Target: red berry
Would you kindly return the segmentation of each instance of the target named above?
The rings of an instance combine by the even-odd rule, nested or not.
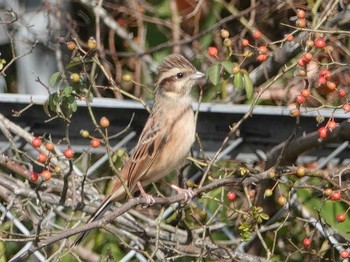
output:
[[[236,193],[232,191],[231,191],[229,192],[228,192],[227,196],[228,200],[233,201],[234,201],[236,197]]]
[[[73,158],[74,154],[73,150],[69,147],[66,149],[65,148],[64,155],[67,159],[69,159]]]
[[[100,145],[100,140],[96,138],[93,138],[90,142],[90,146],[93,148],[98,148]]]
[[[257,29],[253,31],[252,36],[255,40],[257,40],[261,37],[262,33],[258,30]]]
[[[45,170],[40,173],[42,174],[40,174],[43,179],[47,181],[51,179],[52,175],[50,171],[49,170]]]
[[[52,151],[54,148],[54,144],[50,142],[46,142],[45,144],[45,148],[49,151]]]
[[[342,250],[340,253],[340,257],[343,259],[349,258],[350,256],[350,252],[347,250]]]
[[[302,19],[305,18],[306,12],[305,11],[301,9],[297,9],[297,13],[296,13],[298,18]]]
[[[346,215],[342,213],[339,213],[338,215],[337,213],[336,220],[341,223],[345,221],[346,219]]]
[[[36,182],[38,179],[38,174],[35,172],[30,172],[29,177],[32,182]]]
[[[340,199],[341,198],[341,194],[340,191],[333,191],[330,197],[330,198],[332,201],[336,201]]]
[[[318,48],[324,48],[326,44],[324,39],[321,37],[319,37],[315,39],[314,42],[315,46]]]
[[[109,119],[106,117],[101,117],[100,122],[100,126],[104,128],[107,128],[110,124]]]
[[[332,76],[331,72],[327,69],[322,69],[321,71],[320,69],[319,76],[323,76],[326,80],[330,80]]]
[[[245,47],[249,45],[249,40],[247,39],[242,39],[241,44],[244,48]]]
[[[37,155],[37,159],[40,163],[44,163],[47,161],[47,157],[46,154],[42,153],[40,153]]]
[[[321,69],[319,72],[319,76],[325,76],[328,71],[329,73],[328,69]]]
[[[298,60],[298,62],[297,62],[299,66],[304,66],[302,67],[306,66],[307,62],[308,63],[304,57],[305,56],[301,56]]]
[[[267,58],[267,55],[265,54],[260,54],[257,56],[257,60],[260,62],[264,62]]]
[[[32,141],[32,146],[35,147],[40,147],[42,143],[42,139],[39,137],[34,137]]]
[[[218,53],[218,49],[215,47],[208,47],[208,54],[213,57],[217,57]]]
[[[303,89],[301,93],[301,94],[304,98],[308,98],[310,95],[310,90],[308,89]]]
[[[303,104],[305,101],[305,97],[301,95],[298,95],[296,98],[296,103],[301,104]]]
[[[311,239],[307,237],[305,239],[304,237],[303,244],[305,248],[306,248],[310,247],[311,243]]]
[[[342,89],[341,88],[338,92],[339,97],[345,97],[346,95],[346,90]]]
[[[268,50],[266,46],[259,46],[258,49],[259,54],[267,54]]]
[[[344,107],[342,107],[345,112],[346,113],[350,112],[350,104],[347,103],[342,106]]]
[[[325,85],[326,83],[326,78],[323,76],[319,76],[317,80],[320,85]]]
[[[328,129],[326,127],[322,127],[318,129],[318,134],[319,138],[323,139],[327,137],[328,133]]]
[[[335,128],[336,130],[337,124],[335,121],[332,120],[328,122],[327,126],[329,129],[329,130],[333,131]]]

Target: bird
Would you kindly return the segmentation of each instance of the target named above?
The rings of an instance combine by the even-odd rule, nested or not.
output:
[[[177,169],[182,165],[192,146],[195,140],[195,133],[196,127],[190,92],[197,81],[206,75],[199,71],[181,54],[172,54],[165,57],[158,68],[158,72],[155,78],[155,91],[153,107],[137,143],[130,156],[113,182],[113,185],[110,191],[87,222],[88,223],[101,219],[105,213],[114,202],[121,200],[127,196],[127,190],[132,194],[139,190],[143,196],[147,198],[149,203],[154,201],[152,197],[146,193],[143,188],[148,185],[163,178],[173,171]],[[89,231],[83,231],[74,242],[73,246],[78,246]],[[181,191],[182,190],[174,185],[175,190]]]

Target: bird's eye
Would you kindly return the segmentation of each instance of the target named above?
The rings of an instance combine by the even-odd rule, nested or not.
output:
[[[185,75],[184,74],[180,72],[181,73],[177,73],[177,78],[181,78]]]

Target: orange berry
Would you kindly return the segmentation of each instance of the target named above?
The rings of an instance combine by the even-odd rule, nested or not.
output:
[[[304,18],[300,19],[297,19],[296,22],[296,26],[300,28],[305,28],[306,26],[306,19]]]
[[[307,61],[311,61],[313,56],[311,53],[306,53],[305,52],[304,57]]]
[[[72,41],[68,41],[70,42],[67,42],[66,46],[68,47],[66,48],[72,51],[76,48],[76,43]]]
[[[45,170],[40,173],[42,174],[40,174],[43,179],[47,181],[51,179],[52,175],[50,171],[49,170]]]
[[[308,89],[303,89],[301,93],[301,94],[304,98],[308,98],[310,95],[310,90]]]
[[[100,122],[100,126],[104,128],[107,128],[110,124],[109,119],[106,117],[101,117]]]
[[[326,85],[328,89],[328,90],[333,91],[336,89],[336,84],[335,83],[331,81],[327,81]]]
[[[292,117],[299,117],[300,115],[300,110],[296,108],[292,109],[290,113]]]
[[[208,54],[213,57],[217,57],[218,53],[218,49],[216,47],[210,46],[212,47],[208,47]]]
[[[54,148],[54,144],[51,142],[46,142],[45,144],[45,148],[49,151],[53,151]]]
[[[249,40],[247,39],[242,39],[241,44],[244,48],[245,47],[249,45]]]

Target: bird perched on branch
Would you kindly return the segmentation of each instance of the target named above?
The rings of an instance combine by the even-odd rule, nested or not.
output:
[[[115,180],[111,190],[94,213],[87,222],[88,223],[101,219],[113,202],[125,198],[128,190],[131,194],[138,191],[152,203],[153,199],[150,195],[146,194],[143,188],[149,184],[161,179],[167,175],[172,171],[179,168],[188,154],[195,139],[195,123],[194,114],[191,101],[190,92],[196,81],[205,75],[200,72],[187,60],[182,55],[174,54],[166,57],[160,66],[155,81],[155,98],[153,108],[141,134],[139,140],[130,157]],[[78,245],[88,232],[83,232],[78,236],[73,245]],[[181,191],[180,188],[174,187],[176,190]]]

